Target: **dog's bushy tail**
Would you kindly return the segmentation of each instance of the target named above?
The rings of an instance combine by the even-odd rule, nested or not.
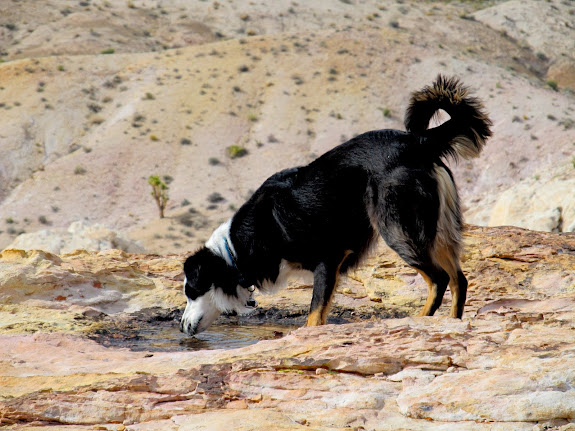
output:
[[[404,120],[407,131],[420,136],[423,144],[426,144],[426,150],[438,157],[452,156],[456,160],[460,158],[468,159],[479,156],[487,138],[492,135],[491,128],[492,124],[480,100],[469,95],[469,89],[456,78],[439,75],[431,86],[426,86],[421,90],[413,93]],[[429,122],[441,108],[452,118],[435,128],[428,129]]]

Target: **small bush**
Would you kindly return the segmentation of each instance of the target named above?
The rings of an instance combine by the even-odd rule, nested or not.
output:
[[[301,85],[305,82],[304,81],[299,75],[294,75],[293,74],[292,79],[296,85]]]
[[[102,54],[113,54],[115,53],[115,49],[111,48],[107,48],[109,49],[102,50],[101,53]]]
[[[192,143],[193,142],[189,139],[187,138],[183,138],[180,140],[180,144],[183,145],[191,145]]]
[[[159,211],[159,215],[161,219],[164,218],[164,211],[166,207],[167,203],[169,199],[168,194],[168,186],[161,180],[159,176],[155,175],[151,175],[148,179],[148,183],[152,186],[152,190],[151,194],[155,201]]]
[[[87,173],[87,171],[84,167],[80,166],[76,166],[74,170],[74,174],[77,175],[83,175]]]
[[[232,159],[240,158],[246,156],[248,153],[247,149],[241,146],[237,145],[232,145],[226,148],[226,149],[228,156]]]
[[[382,113],[384,117],[389,118],[393,117],[392,116],[392,113],[390,109],[388,108],[378,108]]]
[[[222,163],[220,161],[219,159],[215,157],[212,157],[208,159],[209,164],[212,166],[216,166]]]
[[[214,192],[209,195],[207,199],[211,204],[221,203],[221,202],[225,201],[225,199],[220,193],[216,192]]]
[[[556,81],[552,80],[548,80],[546,83],[549,87],[555,91],[558,91],[558,83]]]

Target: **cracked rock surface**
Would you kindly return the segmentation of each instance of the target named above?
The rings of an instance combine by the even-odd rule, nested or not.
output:
[[[464,320],[447,318],[449,294],[436,317],[415,317],[427,294],[425,284],[390,251],[381,245],[362,267],[342,280],[331,317],[333,324],[315,328],[283,329],[284,336],[232,349],[190,349],[146,348],[146,334],[150,327],[175,327],[185,300],[181,292],[181,256],[133,255],[115,251],[57,256],[42,252],[4,251],[0,259],[0,423],[5,429],[58,430],[220,430],[294,429],[437,430],[570,430],[575,428],[575,235],[534,232],[515,228],[469,228],[466,233],[463,268],[471,283]],[[308,306],[311,290],[306,283],[294,282],[277,296],[260,296],[257,316],[236,322],[224,317],[220,326],[248,325],[265,320],[276,325],[298,323]],[[140,339],[137,349],[121,338]]]

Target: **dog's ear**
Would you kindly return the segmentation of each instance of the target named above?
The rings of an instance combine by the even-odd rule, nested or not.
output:
[[[187,259],[184,265],[184,270],[187,281],[185,288],[186,296],[192,300],[196,299],[209,291],[212,286],[220,288],[225,292],[229,294],[235,294],[239,281],[239,274],[234,268],[229,266],[223,258],[213,253],[210,249],[203,247]]]
[[[186,279],[185,292],[186,295],[189,299],[194,300],[208,292],[214,282],[212,278],[212,271],[211,267],[213,259],[213,253],[205,247],[203,247],[190,257],[188,257],[184,264],[184,271]]]

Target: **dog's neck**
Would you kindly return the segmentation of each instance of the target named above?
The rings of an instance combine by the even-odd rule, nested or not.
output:
[[[245,287],[250,287],[253,283],[247,283],[238,267],[236,262],[237,256],[235,249],[231,241],[230,234],[231,219],[217,228],[206,243],[206,247],[212,251],[212,252],[226,261],[227,265],[233,267],[238,273],[239,284]]]
[[[208,249],[218,256],[224,259],[229,266],[235,266],[234,260],[236,257],[236,253],[230,237],[230,233],[231,219],[228,220],[217,228],[205,244]]]

